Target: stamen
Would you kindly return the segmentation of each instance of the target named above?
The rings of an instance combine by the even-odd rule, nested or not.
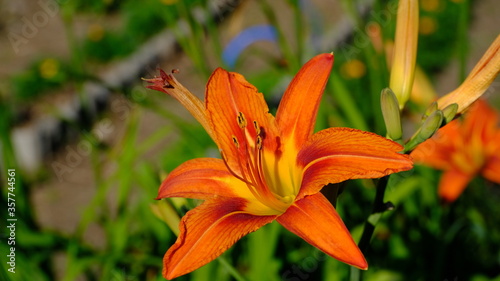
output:
[[[255,120],[254,119],[253,123],[256,133],[256,135],[260,135],[261,131],[260,127],[257,121]]]
[[[239,149],[239,143],[236,137],[233,135],[232,138],[233,143],[235,146],[235,147]]]
[[[259,135],[257,135],[256,142],[256,148],[259,150],[263,149],[262,148],[262,137]]]
[[[224,154],[222,150],[221,153],[222,159],[226,167],[231,174],[238,179],[248,184],[248,181],[244,178],[243,178],[235,173],[229,166],[227,162],[227,159]],[[241,163],[240,165],[240,170],[241,168]]]
[[[289,204],[287,199],[283,200],[279,194],[275,194],[268,186],[266,182],[263,164],[262,147],[265,136],[265,132],[259,125],[257,121],[252,121],[256,134],[255,138],[250,136],[250,131],[246,129],[247,122],[243,113],[238,111],[237,120],[238,124],[244,136],[243,140],[238,138],[234,135],[231,136],[232,140],[240,155],[235,159],[239,168],[238,174],[230,167],[223,152],[221,151],[222,157],[228,171],[234,176],[246,184],[248,189],[256,199],[265,205],[275,210],[284,211]]]
[[[243,129],[244,128],[246,127],[247,123],[243,113],[242,112],[238,112],[237,120],[239,127]]]
[[[171,82],[172,82],[172,76],[167,74],[161,69],[159,69],[160,71],[160,76],[164,84],[163,83],[163,88],[168,88],[173,89],[174,87]]]

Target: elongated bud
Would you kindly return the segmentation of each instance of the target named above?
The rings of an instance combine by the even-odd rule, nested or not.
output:
[[[435,132],[442,126],[443,122],[443,111],[437,110],[430,114],[425,120],[420,128],[406,144],[404,149],[405,153],[412,151],[419,144],[432,137]]]
[[[491,45],[480,60],[476,65],[462,84],[455,90],[442,97],[438,100],[439,108],[442,109],[453,103],[458,103],[458,109],[457,113],[461,113],[469,107],[474,102],[485,93],[488,88],[500,72],[500,35],[498,35],[494,42]]]
[[[161,76],[147,79],[142,78],[142,80],[152,84],[146,87],[148,88],[165,93],[173,97],[181,103],[203,127],[213,140],[215,140],[215,133],[213,132],[211,124],[207,116],[204,103],[180,83],[177,80],[174,76],[174,74],[180,71],[176,69],[172,70],[171,74],[168,74],[164,71],[160,69],[160,75]]]
[[[165,222],[175,235],[179,236],[178,235],[180,231],[179,228],[180,218],[174,207],[166,200],[160,200],[150,205],[151,211],[161,220]]]
[[[413,84],[415,70],[418,36],[418,23],[419,15],[418,0],[400,0],[399,3],[397,15],[397,21],[393,55],[393,61],[390,78],[390,87],[395,94],[398,100],[400,109],[403,109],[404,105],[409,99]]]
[[[458,109],[458,104],[454,103],[449,105],[442,110],[445,121],[445,125],[446,124],[452,121],[455,117],[457,113]]]
[[[400,112],[397,98],[393,92],[390,88],[384,88],[381,93],[381,107],[384,120],[387,132],[387,137],[395,141],[398,141],[402,139],[402,128],[400,116]]]

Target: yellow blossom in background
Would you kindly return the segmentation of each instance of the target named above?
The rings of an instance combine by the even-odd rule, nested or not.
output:
[[[366,68],[365,64],[361,61],[357,59],[353,59],[346,62],[341,66],[341,74],[345,77],[351,79],[357,79],[363,77],[366,73]]]
[[[420,18],[419,25],[419,33],[423,35],[429,35],[435,32],[436,32],[437,28],[438,28],[438,24],[435,18],[427,16],[423,16]]]
[[[433,12],[438,11],[441,7],[441,0],[421,0],[420,2],[420,6],[423,11]]]
[[[101,24],[93,24],[89,26],[87,33],[89,40],[96,42],[100,41],[104,37],[105,31]]]
[[[40,76],[46,79],[50,79],[57,75],[59,71],[60,67],[59,62],[56,60],[52,58],[48,58],[43,60],[39,67]]]

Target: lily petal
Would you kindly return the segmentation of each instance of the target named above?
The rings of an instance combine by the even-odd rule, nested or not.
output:
[[[285,213],[277,218],[277,221],[290,231],[327,254],[340,261],[362,269],[367,269],[368,267],[366,260],[356,244],[353,240],[348,230],[340,217],[334,208],[329,202],[321,193],[305,197],[291,205]]]
[[[239,171],[238,159],[244,157],[249,157],[241,153],[241,151],[246,151],[246,146],[255,144],[257,132],[256,125],[260,128],[257,129],[265,131],[266,139],[263,144],[270,149],[277,144],[273,141],[278,134],[274,118],[270,113],[262,94],[258,92],[256,88],[245,80],[243,76],[237,73],[228,72],[220,67],[214,71],[207,84],[205,103],[217,140],[217,144],[222,151],[230,167],[234,171]]]
[[[276,114],[276,120],[284,138],[293,140],[297,150],[303,145],[313,132],[315,122],[319,105],[322,95],[330,74],[334,59],[333,54],[321,54],[308,61],[300,70],[292,80],[284,94]]]
[[[472,179],[473,175],[466,174],[461,172],[457,170],[449,170],[442,175],[439,186],[438,191],[439,196],[447,202],[454,202],[467,186]]]
[[[217,197],[238,198],[246,200],[245,211],[251,214],[258,215],[273,215],[277,214],[275,210],[271,209],[258,200],[251,192],[246,184],[235,177],[230,173],[222,160],[213,158],[197,158],[186,162],[182,164],[170,173],[160,186],[159,193],[156,199],[175,197],[179,197],[196,199],[207,200]]]
[[[497,131],[498,118],[498,114],[493,108],[488,105],[486,101],[482,99],[478,99],[470,108],[466,113],[468,118],[464,118],[463,125],[461,129],[462,132],[467,132],[466,135],[467,137],[473,136],[479,138],[482,144],[487,143],[494,135]]]
[[[411,169],[413,165],[411,158],[407,155],[397,153],[403,149],[401,145],[375,134],[354,129],[346,128],[330,128],[321,131],[313,135],[310,140],[306,143],[297,156],[297,164],[304,169],[304,173],[301,188],[297,199],[319,192],[323,186],[329,183],[338,183],[349,179],[366,178],[377,178],[393,173]]]
[[[461,144],[457,143],[462,140],[460,125],[459,120],[454,120],[438,130],[435,135],[431,138],[418,145],[414,151],[410,155],[416,163],[424,163],[429,166],[441,170],[449,170],[451,167],[450,156],[457,148]]]
[[[239,182],[227,169],[222,159],[208,158],[197,158],[183,163],[171,172],[161,185],[159,189],[159,193],[157,199],[173,197],[180,197],[206,200],[216,196],[250,198],[251,194],[243,182]]]
[[[500,184],[500,159],[499,154],[496,154],[489,159],[484,168],[482,172],[482,175],[487,179],[493,182],[498,183]]]
[[[180,226],[180,233],[176,242],[167,252],[164,257],[163,276],[169,280],[192,271],[208,263],[220,255],[243,236],[258,229],[264,225],[273,221],[276,216],[254,216],[244,212],[245,204],[244,200],[240,199],[229,199],[215,198],[204,202],[203,204],[188,212],[182,219]]]

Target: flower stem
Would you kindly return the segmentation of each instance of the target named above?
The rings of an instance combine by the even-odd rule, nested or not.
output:
[[[384,202],[384,198],[385,192],[389,178],[389,176],[384,177],[379,179],[376,186],[376,195],[374,200],[374,204],[372,212],[365,223],[365,225],[360,241],[358,245],[360,249],[363,253],[366,252],[368,246],[375,229],[375,227],[384,211],[391,210],[395,207],[391,202]]]
[[[390,202],[384,202],[384,197],[389,178],[389,176],[386,176],[379,179],[376,186],[376,193],[374,201],[372,213],[371,214],[366,221],[361,238],[358,244],[359,249],[365,254],[367,250],[376,225],[380,219],[383,212],[394,209],[394,205]],[[359,269],[352,267],[350,277],[350,281],[357,281],[361,280],[361,273]]]

